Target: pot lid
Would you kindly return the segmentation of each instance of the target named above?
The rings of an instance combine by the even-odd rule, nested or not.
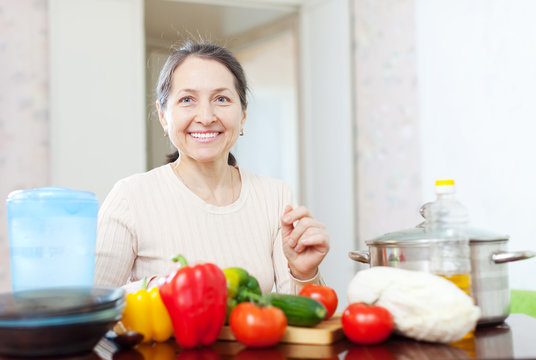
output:
[[[394,232],[390,232],[366,242],[368,245],[373,244],[387,244],[385,243],[393,244],[403,242],[426,242],[434,240],[429,233],[427,233],[422,223],[416,227]],[[501,234],[469,226],[467,230],[470,242],[481,242],[504,241],[509,240],[509,235]]]
[[[367,245],[376,244],[398,244],[403,241],[406,245],[415,244],[424,243],[435,240],[430,233],[427,232],[424,226],[425,221],[413,228],[388,233],[373,239],[365,242]],[[467,233],[471,243],[482,242],[507,241],[510,236],[470,226],[467,229]],[[428,204],[424,204],[419,211],[424,218],[424,209]]]

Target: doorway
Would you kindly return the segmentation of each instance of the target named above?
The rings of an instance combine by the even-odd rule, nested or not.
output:
[[[145,0],[145,32],[146,36],[148,105],[147,137],[149,168],[162,164],[164,154],[170,151],[154,112],[154,87],[155,79],[173,41],[180,41],[187,37],[201,37],[224,45],[231,49],[244,66],[252,89],[244,137],[234,149],[240,165],[253,171],[284,180],[290,185],[299,203],[306,205],[314,216],[325,224],[330,235],[330,251],[319,268],[325,281],[341,295],[339,309],[344,309],[346,288],[358,266],[348,258],[348,251],[359,247],[355,229],[357,216],[355,206],[355,155],[353,115],[352,28],[352,0],[311,1],[307,0],[230,0],[222,1],[200,0]]]
[[[163,137],[154,104],[156,96],[155,90],[159,72],[172,48],[188,40],[201,41],[206,40],[225,46],[230,49],[244,67],[249,86],[247,118],[244,137],[240,137],[232,151],[241,166],[249,171],[286,181],[298,198],[300,193],[299,145],[297,136],[298,122],[298,11],[292,7],[265,8],[238,6],[227,6],[194,2],[159,0],[145,0],[145,26],[147,69],[146,79],[147,115],[147,167],[151,169],[165,163],[165,155],[173,150],[168,138]]]

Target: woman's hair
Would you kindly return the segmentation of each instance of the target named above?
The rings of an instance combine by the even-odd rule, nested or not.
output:
[[[202,43],[196,43],[189,40],[181,47],[173,52],[168,58],[161,71],[156,89],[158,101],[162,110],[165,110],[172,84],[172,80],[174,72],[188,57],[192,56],[217,61],[226,67],[234,76],[235,87],[238,93],[240,100],[242,109],[245,110],[247,105],[246,93],[248,89],[245,74],[242,67],[238,61],[228,49],[214,44]],[[179,155],[178,151],[167,155],[167,163],[173,162],[178,159]],[[236,158],[229,152],[228,165],[236,166]]]

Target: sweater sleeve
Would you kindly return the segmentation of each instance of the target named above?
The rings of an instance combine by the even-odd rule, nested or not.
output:
[[[121,286],[127,283],[136,257],[137,249],[136,233],[133,224],[132,214],[129,206],[125,182],[119,182],[114,187],[106,198],[99,211],[96,254],[95,275],[95,285],[102,286]]]
[[[275,274],[276,289],[278,293],[296,294],[307,284],[325,284],[319,271],[317,273],[313,278],[306,280],[298,280],[291,275],[287,260],[283,250],[281,228],[281,224],[279,220],[279,225],[273,248],[273,262]],[[279,218],[282,216],[285,206],[290,205],[295,208],[297,204],[288,185],[284,184],[282,188],[282,202],[280,205],[280,209]]]

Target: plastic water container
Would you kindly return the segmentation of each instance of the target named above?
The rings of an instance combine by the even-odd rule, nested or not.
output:
[[[13,291],[21,290],[55,287],[84,286],[93,287],[97,224],[98,202],[94,193],[57,187],[45,187],[28,190],[20,190],[10,193],[7,200],[7,208],[11,274]]]

